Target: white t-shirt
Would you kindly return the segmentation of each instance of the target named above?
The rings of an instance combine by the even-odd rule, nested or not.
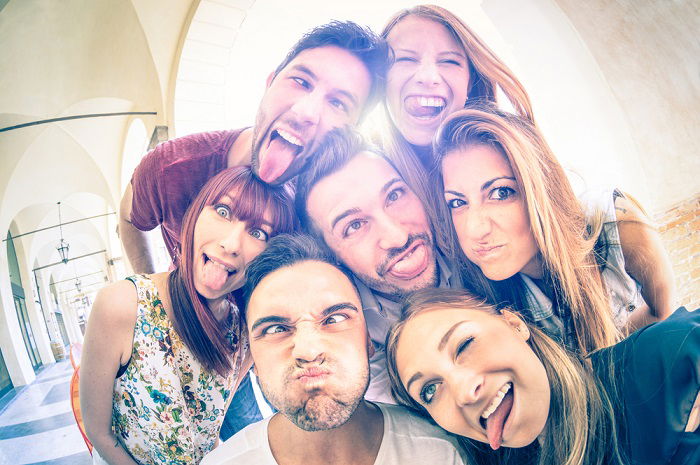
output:
[[[456,441],[441,429],[433,425],[402,407],[378,403],[373,403],[381,409],[384,420],[384,435],[374,465],[388,465],[392,464],[411,465],[439,464],[444,465],[465,465],[466,461],[460,455]],[[268,424],[272,416],[244,428],[205,456],[200,465],[277,465],[270,448],[268,437]]]

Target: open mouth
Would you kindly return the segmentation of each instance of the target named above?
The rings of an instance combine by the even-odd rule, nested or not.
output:
[[[386,273],[396,278],[403,280],[411,280],[418,276],[427,268],[429,256],[427,245],[422,240],[418,240],[403,254],[386,268]]]
[[[273,182],[285,173],[294,160],[304,149],[304,143],[300,138],[288,131],[280,128],[271,131],[268,146],[261,149],[258,176],[265,182]]]
[[[203,270],[203,281],[206,286],[211,289],[223,289],[228,279],[232,276],[238,274],[238,269],[215,258],[212,258],[205,254],[203,254],[204,261]]]
[[[430,120],[440,116],[446,107],[447,102],[443,97],[431,96],[409,96],[404,99],[404,105],[407,113],[416,118],[423,120]]]
[[[489,404],[482,413],[479,419],[481,426],[485,429],[487,438],[492,449],[495,450],[501,446],[503,438],[503,430],[512,408],[514,400],[512,383],[509,382],[502,386]]]

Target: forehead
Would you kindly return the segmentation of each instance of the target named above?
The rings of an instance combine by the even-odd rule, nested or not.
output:
[[[443,160],[443,171],[446,182],[472,179],[479,180],[486,177],[493,177],[493,175],[509,176],[513,176],[512,170],[510,164],[504,154],[492,146],[486,145],[474,145],[457,149],[449,153]]]
[[[383,205],[385,192],[382,191],[392,180],[401,179],[399,175],[389,163],[381,157],[371,152],[361,152],[353,158],[341,169],[320,180],[311,190],[307,204],[308,213],[316,224],[320,225],[323,229],[330,228],[333,219],[339,214],[349,209],[356,209],[363,210],[370,209],[378,205]]]
[[[272,315],[281,316],[294,319],[309,313],[316,314],[335,304],[344,303],[350,303],[361,309],[359,297],[355,288],[346,275],[335,267],[324,262],[312,261],[305,261],[281,268],[271,273],[262,279],[251,295],[247,309],[247,320],[251,322],[259,318]],[[363,316],[361,310],[358,315]]]
[[[398,22],[387,36],[387,41],[391,47],[400,47],[404,46],[413,47],[423,47],[433,45],[443,48],[462,50],[462,46],[457,42],[452,34],[446,26],[434,20],[414,15],[409,15]]]

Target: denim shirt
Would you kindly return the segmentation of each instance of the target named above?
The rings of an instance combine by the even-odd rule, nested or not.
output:
[[[644,303],[641,293],[641,286],[625,271],[625,262],[621,247],[614,202],[616,198],[624,196],[616,188],[602,191],[589,191],[580,197],[587,219],[600,212],[603,216],[603,229],[599,238],[607,252],[606,261],[601,271],[601,276],[607,291],[614,320],[617,327],[622,328],[626,325],[630,313]],[[572,318],[568,309],[555,309],[550,299],[532,279],[522,273],[518,273],[528,290],[527,297],[532,320],[550,336],[572,349],[577,347]]]
[[[370,359],[370,385],[364,397],[371,401],[395,404],[390,389],[390,383],[387,370],[385,341],[390,329],[401,317],[401,306],[400,299],[396,301],[375,293],[355,276],[355,282],[361,301],[368,330],[375,352]],[[447,262],[441,253],[437,251],[436,256],[439,279],[438,288],[462,288],[459,274]]]

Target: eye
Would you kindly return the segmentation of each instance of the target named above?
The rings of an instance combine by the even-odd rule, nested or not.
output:
[[[250,235],[256,239],[257,239],[261,241],[266,242],[269,240],[269,236],[267,232],[260,228],[254,228],[249,231]]]
[[[291,79],[301,87],[305,89],[311,89],[311,84],[306,80],[300,77],[291,77]]]
[[[461,67],[462,65],[462,63],[456,60],[448,59],[444,60],[440,60],[439,63],[443,64],[447,64]]]
[[[513,196],[517,193],[513,188],[502,186],[503,187],[498,187],[492,190],[489,195],[489,198],[493,200],[503,201]]]
[[[468,337],[460,343],[457,347],[455,354],[455,358],[459,357],[469,346],[474,339],[473,337]]]
[[[217,214],[223,218],[228,219],[232,218],[231,217],[231,209],[227,205],[219,204],[221,205],[216,205],[214,208]]]
[[[467,205],[467,203],[465,200],[458,198],[452,198],[454,199],[449,199],[447,200],[447,204],[450,209],[457,209],[463,206]]]
[[[403,196],[405,194],[405,190],[402,186],[402,188],[398,188],[391,191],[389,193],[387,196],[387,204],[393,203]]]
[[[437,390],[438,383],[426,383],[422,388],[419,395],[422,402],[427,405],[431,403],[435,394]]]
[[[349,318],[346,314],[338,313],[339,314],[334,314],[330,316],[324,320],[324,324],[335,324],[340,323],[348,319]]]
[[[367,223],[366,222],[365,220],[355,220],[351,222],[345,227],[345,228],[343,232],[343,237],[347,237],[350,236],[355,233],[362,228],[362,226]]]
[[[329,102],[332,106],[346,113],[349,111],[349,106],[343,101],[339,99],[335,98],[331,98]]]
[[[406,56],[402,56],[400,57],[396,57],[394,61],[396,63],[400,62],[409,63],[415,62],[417,61],[415,58]]]
[[[284,326],[279,324],[276,324],[268,326],[261,331],[261,335],[264,336],[268,335],[281,333],[290,331]]]

